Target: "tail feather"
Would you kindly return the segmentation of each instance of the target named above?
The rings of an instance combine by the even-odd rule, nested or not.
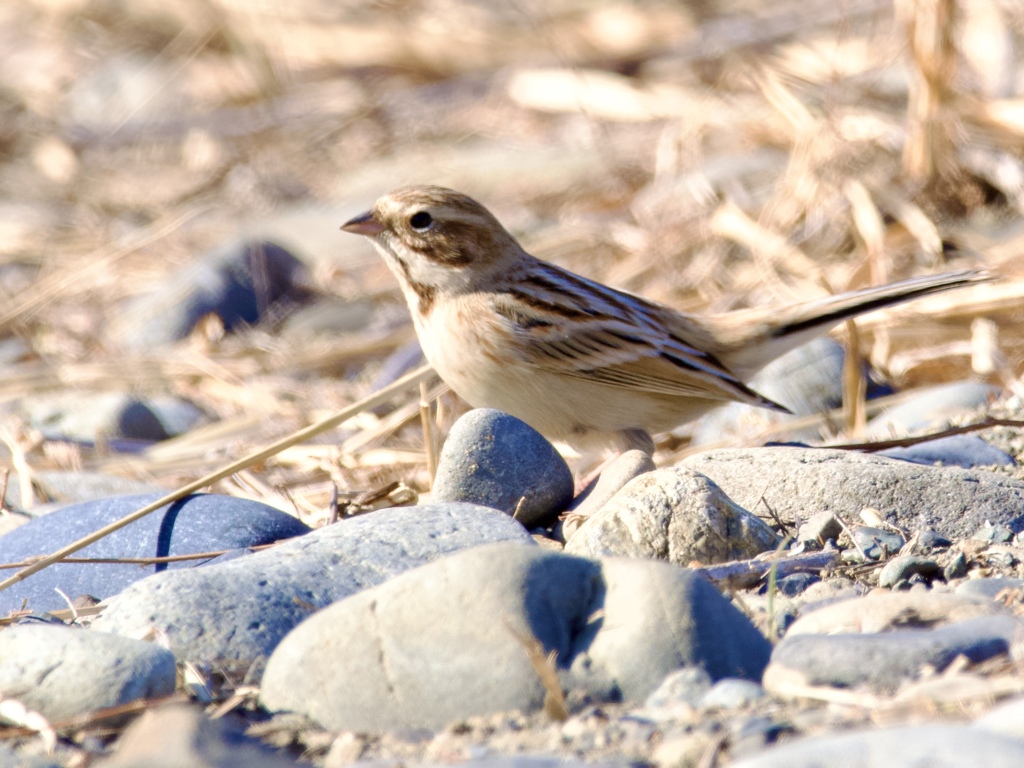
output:
[[[994,276],[987,271],[975,269],[912,278],[883,286],[861,289],[840,294],[786,309],[786,320],[782,322],[777,314],[733,328],[734,333],[725,335],[730,339],[719,353],[719,359],[742,380],[746,380],[774,359],[824,333],[838,323],[849,318],[922,297],[992,280]]]

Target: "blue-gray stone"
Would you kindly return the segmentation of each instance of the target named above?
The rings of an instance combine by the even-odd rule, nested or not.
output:
[[[925,529],[919,533],[918,539],[915,545],[915,551],[927,553],[936,550],[947,549],[952,545],[952,541],[933,530],[929,529]]]
[[[794,597],[800,595],[810,586],[821,581],[820,577],[812,573],[795,573],[776,580],[776,589],[783,595],[790,597]],[[764,589],[767,590],[767,584]]]
[[[541,434],[517,418],[493,409],[475,409],[462,416],[453,426],[441,451],[431,497],[437,501],[462,501],[491,507],[515,515],[527,528],[550,521],[572,502],[574,485],[572,474],[562,457]]]
[[[644,709],[672,709],[682,705],[697,707],[699,703],[712,687],[714,683],[709,673],[700,666],[682,668],[670,673],[646,699],[644,703]]]
[[[968,562],[964,552],[957,551],[943,569],[943,577],[947,582],[966,577],[968,573]]]
[[[125,450],[122,444],[132,447],[132,441],[151,443],[182,434],[207,418],[203,411],[190,402],[172,396],[155,396],[140,398],[128,392],[114,391],[93,393],[61,393],[33,399],[24,406],[30,423],[48,438],[70,440],[91,443],[102,438],[115,450]]]
[[[191,496],[156,511],[101,539],[76,553],[78,558],[147,558],[221,551],[267,544],[306,533],[311,529],[294,517],[262,503],[225,495],[201,494]],[[19,609],[26,603],[29,610],[45,611],[68,607],[65,601],[55,590],[59,589],[71,599],[84,593],[100,599],[112,596],[149,574],[196,567],[206,561],[193,560],[153,565],[56,563],[0,593],[0,615]],[[9,563],[51,553],[107,525],[160,498],[162,494],[155,493],[93,500],[65,507],[38,518],[0,537],[0,562]]]
[[[930,580],[941,572],[941,568],[937,561],[928,558],[911,555],[906,555],[893,558],[887,562],[879,574],[879,587],[890,588],[895,586],[902,581],[907,581],[917,574],[926,580]]]
[[[877,560],[885,556],[890,556],[899,552],[906,542],[900,535],[890,531],[867,526],[861,526],[853,530],[853,539],[857,545],[870,560]]]
[[[994,543],[1009,543],[1014,537],[1015,529],[1005,524],[993,524],[987,522],[971,536],[972,539]]]
[[[138,349],[168,344],[186,337],[200,320],[209,315],[217,315],[226,330],[259,322],[277,302],[287,299],[299,302],[309,294],[307,270],[302,261],[280,245],[266,240],[229,244],[204,255],[193,265],[173,275],[155,292],[131,302],[116,324],[116,330],[127,347]]]
[[[1007,653],[1022,629],[1021,622],[1012,616],[996,615],[970,619],[932,629],[902,629],[884,633],[823,635],[801,634],[787,636],[776,646],[772,656],[772,665],[798,672],[806,684],[851,687],[868,684],[877,689],[894,690],[907,680],[915,679],[926,665],[940,671],[961,654],[974,663]]]
[[[880,451],[878,455],[920,464],[932,465],[957,466],[968,469],[976,467],[995,466],[1013,466],[1015,462],[1012,456],[986,442],[976,435],[963,434],[946,437],[905,447],[897,447]]]
[[[245,670],[254,662],[262,662],[289,630],[321,608],[408,570],[455,551],[497,541],[533,542],[523,526],[496,510],[459,502],[382,510],[331,525],[266,550],[194,569],[167,571],[139,581],[114,598],[93,626],[106,631],[137,637],[153,628],[165,632],[176,655],[187,660],[209,661]]]

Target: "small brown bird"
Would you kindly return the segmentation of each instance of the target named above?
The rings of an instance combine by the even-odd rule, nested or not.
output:
[[[766,364],[850,317],[909,300],[991,279],[983,270],[968,270],[916,278],[791,306],[702,317],[684,313],[586,279],[529,255],[486,208],[467,196],[443,187],[424,186],[399,189],[379,199],[370,211],[344,224],[342,230],[369,237],[402,286],[424,354],[443,380],[471,406],[496,408],[520,418],[550,439],[563,441],[583,452],[599,447],[653,449],[651,435],[674,427],[730,400],[778,410],[787,410],[755,392],[744,383]]]

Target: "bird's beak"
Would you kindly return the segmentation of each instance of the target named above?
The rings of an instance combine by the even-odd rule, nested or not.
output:
[[[372,237],[381,234],[384,230],[384,225],[377,219],[371,210],[354,218],[342,225],[341,229],[347,232]]]

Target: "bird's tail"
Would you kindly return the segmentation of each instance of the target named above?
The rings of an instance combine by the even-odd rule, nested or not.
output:
[[[779,313],[766,314],[763,310],[751,312],[749,322],[743,322],[742,313],[735,313],[717,336],[725,341],[718,355],[719,359],[742,380],[746,380],[774,359],[824,333],[838,323],[849,318],[925,296],[992,280],[995,276],[985,270],[975,269],[912,278],[887,285],[856,290],[786,308],[780,317]]]

